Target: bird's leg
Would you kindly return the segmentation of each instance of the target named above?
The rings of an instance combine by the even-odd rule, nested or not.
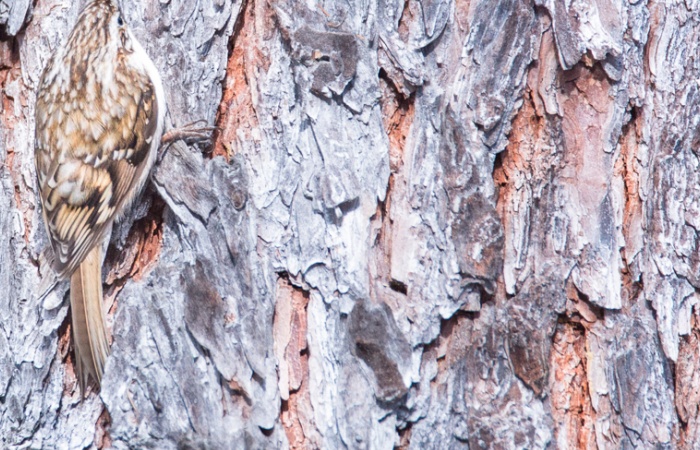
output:
[[[206,120],[199,120],[177,128],[172,129],[164,133],[160,144],[164,146],[178,140],[182,140],[191,143],[208,141],[212,139],[212,133],[218,128],[207,126],[202,126],[202,124],[206,124]]]
[[[159,154],[157,160],[159,164],[165,156],[171,144],[181,140],[189,144],[211,141],[212,139],[212,133],[218,129],[215,127],[206,126],[206,120],[198,120],[178,128],[174,128],[168,131],[162,136]]]

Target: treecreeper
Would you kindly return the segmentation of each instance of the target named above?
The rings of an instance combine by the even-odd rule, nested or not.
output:
[[[109,238],[113,222],[121,216],[141,191],[153,166],[162,137],[166,105],[162,83],[156,67],[128,28],[117,5],[111,0],[93,0],[84,7],[65,45],[57,49],[44,70],[37,94],[36,111],[35,161],[44,221],[54,255],[54,268],[61,277],[70,277],[70,294],[73,340],[79,385],[84,396],[89,376],[100,386],[106,360],[110,352],[102,304],[102,246]]]

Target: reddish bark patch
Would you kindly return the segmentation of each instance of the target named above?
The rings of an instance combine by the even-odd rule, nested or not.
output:
[[[380,98],[380,104],[384,128],[389,140],[389,144],[390,164],[392,173],[396,173],[403,164],[403,156],[406,143],[415,116],[414,95],[404,99],[388,77],[380,70],[380,77],[379,81],[382,94]]]
[[[533,220],[527,204],[532,201],[532,191],[527,184],[536,187],[545,183],[550,177],[552,162],[551,151],[542,143],[546,140],[547,124],[538,111],[535,98],[537,94],[528,88],[523,96],[523,104],[512,123],[512,128],[506,150],[497,155],[494,166],[493,177],[498,193],[496,209],[504,229],[505,282],[511,295],[518,291],[522,282],[528,275],[531,269],[525,262],[532,237],[529,233],[529,227],[523,224]]]
[[[6,90],[7,85],[12,81],[18,79],[21,75],[19,56],[14,40],[0,42],[0,80],[2,107],[1,115],[4,128],[6,132],[6,137],[9,142],[5,141],[8,158],[10,153],[14,153],[14,147],[11,136],[17,122],[19,118],[14,115],[14,108],[16,99],[9,96]],[[9,166],[10,160],[5,163]]]
[[[538,114],[532,97],[533,93],[528,88],[523,97],[524,101],[513,122],[508,144],[505,151],[500,154],[494,169],[494,180],[501,188],[500,192],[499,204],[517,188],[508,185],[509,180],[515,172],[536,172],[538,167],[537,154],[537,144],[546,132],[545,121]]]
[[[553,377],[551,392],[552,415],[555,423],[555,435],[558,448],[597,449],[597,444],[594,426],[596,414],[592,407],[587,378],[586,331],[582,325],[573,321],[561,320],[555,333],[550,358]]]
[[[30,239],[32,209],[29,207],[34,204],[33,193],[30,193],[16,164],[16,144],[14,139],[16,124],[28,121],[26,114],[28,103],[24,88],[19,92],[19,96],[14,97],[9,93],[15,89],[7,89],[11,84],[22,81],[22,72],[18,48],[14,39],[4,42],[0,42],[0,123],[4,131],[5,141],[0,144],[0,148],[5,147],[6,153],[4,169],[8,170],[13,181],[15,192],[14,198],[16,207],[22,214],[24,226],[24,239],[28,246]],[[20,109],[20,115],[16,114],[16,109]]]
[[[410,38],[410,24],[415,23],[417,14],[416,9],[420,8],[420,5],[412,4],[411,0],[405,0],[402,15],[399,21],[398,32],[400,37],[403,42],[408,42]]]
[[[292,450],[314,448],[318,447],[308,384],[309,374],[308,354],[306,337],[307,331],[307,308],[309,300],[308,293],[291,285],[288,279],[280,278],[278,284],[275,315],[273,327],[273,331],[275,342],[275,352],[278,358],[278,368],[282,394],[281,421]],[[284,395],[287,390],[289,395]]]
[[[109,428],[111,425],[111,417],[105,407],[100,415],[96,423],[96,429],[94,441],[95,446],[99,449],[112,448],[112,441],[109,432]]]
[[[631,120],[623,129],[622,136],[620,140],[621,146],[621,157],[616,161],[615,170],[615,175],[623,177],[625,184],[625,198],[626,198],[624,215],[625,219],[642,215],[642,202],[639,193],[640,182],[638,173],[635,169],[635,162],[638,157],[638,140],[637,121],[641,119],[634,113]],[[624,232],[626,236],[630,234],[630,227],[629,220],[624,220],[623,225]]]
[[[469,33],[470,29],[471,18],[470,14],[471,0],[455,0],[455,23],[457,24],[459,32],[462,37],[466,37]]]
[[[499,189],[497,208],[505,229],[506,243],[505,249],[506,265],[508,287],[518,293],[523,279],[531,275],[531,269],[524,262],[528,255],[528,247],[536,245],[522,223],[534,219],[525,206],[532,201],[537,187],[548,184],[552,171],[558,168],[558,158],[551,149],[552,126],[547,119],[542,90],[539,85],[547,76],[546,57],[542,56],[530,71],[528,87],[523,97],[523,104],[513,122],[506,151],[499,155],[494,170],[494,181]],[[557,448],[597,449],[595,430],[596,412],[593,408],[589,390],[587,367],[587,329],[602,316],[600,309],[593,306],[569,283],[567,287],[567,315],[560,318],[545,362],[549,367],[548,385],[542,388],[549,394]],[[571,72],[567,94],[563,102],[567,117],[597,118],[603,114],[591,109],[577,110],[577,105],[605,99],[605,83],[584,69],[575,73]],[[581,164],[575,143],[584,137],[579,134],[578,122],[565,119],[563,127],[569,141],[568,157],[572,167]],[[591,179],[604,171],[588,168],[587,175]]]
[[[395,446],[395,450],[408,450],[410,446],[412,430],[411,423],[405,428],[398,430],[399,439],[399,443]]]
[[[632,109],[631,120],[623,127],[620,142],[620,154],[614,166],[614,177],[623,179],[625,192],[625,198],[622,228],[625,241],[625,247],[622,252],[623,260],[625,265],[622,271],[623,287],[622,291],[623,297],[623,312],[627,310],[636,300],[641,289],[641,280],[639,270],[635,269],[637,257],[645,245],[645,234],[643,230],[644,217],[643,204],[640,194],[640,165],[638,157],[641,125],[637,125],[643,120],[637,113],[637,109]]]
[[[235,28],[229,43],[229,55],[223,89],[223,95],[217,115],[216,124],[218,130],[215,135],[212,156],[223,156],[229,159],[236,149],[236,143],[241,139],[249,141],[260,141],[259,123],[253,100],[255,85],[256,72],[269,70],[270,60],[262,51],[262,46],[258,44],[258,39],[269,38],[270,30],[274,29],[273,12],[263,0],[258,6],[254,0],[244,2],[243,11],[239,14]],[[260,23],[263,29],[257,29]]]
[[[395,176],[401,169],[404,163],[404,153],[415,115],[415,95],[405,99],[382,69],[380,73],[379,85],[382,92],[380,99],[380,106],[382,114],[383,125],[389,141],[390,173],[385,200],[378,204],[376,214],[372,217],[375,238],[373,247],[374,257],[374,263],[371,269],[371,278],[379,282],[380,286],[372,286],[372,299],[380,298],[393,308],[396,301],[401,301],[393,294],[398,293],[404,296],[408,294],[408,287],[404,284],[391,278],[392,223],[390,216],[392,197],[394,192]]]
[[[139,280],[155,265],[158,260],[162,246],[163,228],[163,214],[165,207],[165,203],[160,197],[153,195],[151,206],[146,216],[136,221],[129,231],[124,250],[120,251],[113,247],[109,248],[106,260],[108,263],[104,266],[108,268],[105,280],[107,287],[105,294],[105,299],[114,299],[129,279]],[[112,311],[117,303],[113,303]]]
[[[57,331],[58,339],[57,352],[60,359],[64,362],[63,391],[63,397],[70,397],[78,388],[78,382],[75,369],[74,355],[71,351],[71,335],[72,329],[70,321],[70,315],[67,315],[64,321]]]

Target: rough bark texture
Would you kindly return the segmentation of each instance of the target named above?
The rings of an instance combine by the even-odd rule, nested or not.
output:
[[[43,254],[47,242],[38,205],[33,163],[34,97],[40,74],[51,53],[64,42],[82,5],[54,0],[0,0],[0,448],[362,448],[366,449],[545,448],[697,448],[700,441],[700,294],[700,58],[700,3],[696,1],[527,0],[199,1],[121,0],[125,17],[162,72],[173,127],[202,119],[221,128],[210,148],[172,144],[158,165],[140,202],[114,231],[105,264],[105,295],[113,341],[101,392],[80,403],[71,348],[66,281],[56,279]]]

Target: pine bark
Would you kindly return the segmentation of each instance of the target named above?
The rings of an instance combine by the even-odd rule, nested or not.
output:
[[[156,63],[165,82],[171,128],[198,121],[219,127],[210,145],[177,142],[164,150],[141,199],[113,232],[102,273],[112,346],[101,389],[81,403],[70,339],[68,280],[58,280],[49,266],[33,165],[34,99],[42,68],[70,31],[83,2],[0,0],[0,448],[289,448],[293,449],[700,448],[700,293],[700,133],[700,1],[454,0],[279,1],[275,0],[120,1],[125,18]]]

